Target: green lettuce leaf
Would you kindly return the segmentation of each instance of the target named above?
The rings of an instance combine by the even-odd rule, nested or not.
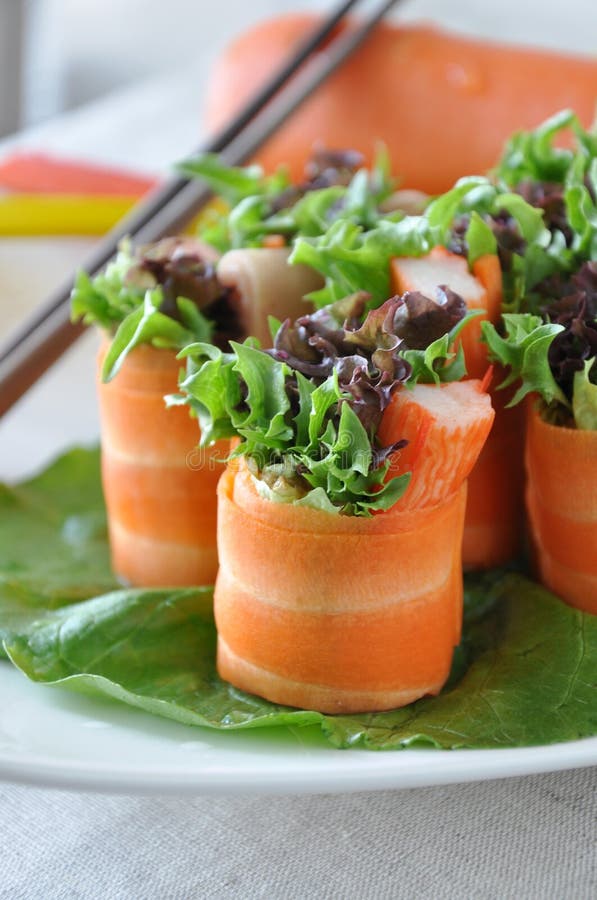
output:
[[[466,231],[465,238],[468,249],[468,260],[470,267],[480,258],[485,255],[491,255],[497,253],[497,242],[492,230],[486,221],[480,216],[478,212],[473,211]]]
[[[384,483],[390,461],[371,472],[372,450],[370,438],[356,414],[347,403],[343,402],[337,431],[328,430],[320,439],[327,452],[319,458],[307,453],[299,454],[299,460],[307,470],[303,476],[315,491],[323,490],[334,505],[355,515],[368,515],[374,510],[387,510],[402,496],[410,480],[410,473],[395,477]],[[303,500],[302,505],[312,505],[312,501]]]
[[[179,163],[175,168],[182,174],[189,178],[199,178],[206,182],[214,193],[224,198],[232,207],[247,197],[258,196],[271,196],[279,193],[290,185],[288,174],[282,167],[272,175],[265,175],[262,168],[257,165],[242,167],[229,166],[217,154],[205,153]]]
[[[527,244],[523,254],[514,256],[512,268],[505,279],[506,297],[510,309],[534,311],[533,289],[542,280],[557,272],[564,273],[574,271],[585,261],[596,258],[597,250],[597,206],[594,201],[597,184],[597,133],[594,128],[586,132],[572,110],[563,110],[550,118],[533,131],[519,132],[512,137],[494,174],[498,191],[499,199],[514,217]],[[531,212],[528,204],[515,194],[507,194],[510,188],[530,195],[537,194],[538,208]],[[566,235],[560,229],[561,216],[557,185],[561,185]],[[561,135],[574,138],[570,146],[561,146]],[[546,205],[542,188],[546,188],[552,199]],[[541,222],[544,210],[547,214],[546,222]],[[545,224],[551,225],[546,234]]]
[[[82,319],[85,324],[93,324],[110,331],[127,316],[138,308],[143,299],[143,293],[127,284],[125,280],[127,273],[135,261],[130,241],[125,240],[120,243],[117,255],[107,266],[105,270],[92,279],[83,271],[78,273],[71,296],[71,318],[75,321]]]
[[[572,250],[578,258],[591,260],[597,258],[597,202],[593,199],[597,194],[597,158],[593,158],[588,166],[582,156],[578,156],[569,172],[566,184],[566,190],[564,195],[568,220],[574,233],[572,244]]]
[[[486,177],[478,176],[468,176],[458,180],[453,188],[433,200],[426,209],[425,216],[431,227],[437,229],[438,243],[446,243],[449,239],[451,230],[457,217],[473,210],[479,212],[489,212],[496,193],[496,188]]]
[[[597,619],[574,611],[519,575],[497,578],[491,589],[491,602],[480,608],[475,604],[475,583],[466,590],[471,609],[450,684],[438,698],[425,699],[404,708],[383,713],[331,717],[314,711],[286,708],[238,691],[218,678],[215,668],[216,633],[210,609],[210,589],[119,591],[50,613],[9,640],[6,648],[12,662],[34,681],[63,687],[89,695],[106,696],[184,724],[230,730],[272,726],[318,725],[333,746],[344,748],[359,746],[386,750],[420,746],[448,749],[479,747],[494,748],[541,744],[589,736],[597,731],[597,711],[593,702],[597,656]]]
[[[71,317],[74,322],[81,319],[87,324],[95,324],[107,331],[112,338],[102,369],[102,380],[107,382],[116,376],[129,353],[138,346],[148,344],[158,348],[178,349],[193,341],[210,341],[215,327],[202,313],[195,303],[184,297],[172,297],[170,314],[161,311],[165,299],[164,290],[152,274],[140,271],[140,259],[133,254],[131,242],[124,239],[114,260],[109,263],[105,270],[91,279],[84,271],[78,274],[71,297]],[[167,238],[164,242],[153,245],[153,249],[169,242]],[[136,274],[131,280],[131,272]]]
[[[597,364],[594,358],[586,362],[582,370],[576,373],[574,377],[572,406],[574,418],[577,428],[585,430],[597,430]]]
[[[549,246],[551,239],[551,234],[544,224],[542,210],[534,207],[518,194],[514,193],[504,193],[496,196],[494,206],[495,212],[505,210],[518,224],[520,234],[527,244],[545,249]]]
[[[373,230],[365,231],[352,221],[338,220],[323,234],[317,238],[298,237],[289,258],[290,263],[303,263],[320,272],[325,278],[325,287],[307,296],[317,307],[323,307],[365,288],[371,296],[370,307],[377,307],[391,296],[389,262],[393,256],[420,256],[428,253],[438,241],[426,218],[418,216],[408,216],[398,221],[382,220]]]
[[[180,357],[188,360],[187,374],[180,384],[199,420],[204,445],[220,438],[238,436],[243,439],[234,452],[235,456],[244,455],[255,473],[264,484],[258,488],[268,497],[277,492],[277,499],[323,508],[321,497],[322,490],[335,513],[370,516],[374,510],[388,509],[406,490],[410,476],[403,475],[384,481],[390,462],[374,467],[375,452],[370,437],[340,389],[336,371],[316,387],[300,373],[293,373],[287,365],[262,352],[250,340],[241,345],[231,341],[232,352],[227,354],[210,345],[194,343],[181,352]],[[294,416],[286,385],[291,376],[296,379],[298,403]],[[307,499],[312,491],[316,496]]]
[[[179,358],[187,360],[187,373],[180,383],[181,389],[185,392],[182,398],[177,395],[166,397],[167,405],[176,405],[180,402],[189,404],[198,418],[203,442],[209,444],[221,439],[231,438],[237,434],[230,415],[230,409],[235,409],[241,401],[240,388],[233,371],[234,357],[230,354],[224,354],[218,347],[207,343],[197,342],[189,345],[180,352]]]
[[[525,179],[556,183],[563,183],[574,160],[574,151],[556,146],[555,139],[564,131],[572,129],[586,149],[591,146],[591,135],[584,131],[574,111],[566,109],[554,114],[534,130],[517,132],[510,138],[495,173],[498,178],[508,185],[514,187]]]
[[[550,367],[548,357],[549,347],[556,334],[563,331],[563,326],[555,323],[544,323],[540,317],[529,314],[504,314],[502,318],[506,336],[501,336],[493,325],[486,321],[482,323],[482,335],[489,348],[489,357],[510,369],[508,375],[498,388],[503,389],[516,382],[520,382],[518,389],[508,406],[517,405],[528,393],[537,392],[548,405],[554,402],[570,407],[567,398],[555,380]]]
[[[424,699],[397,711],[355,716],[330,716],[276,705],[236,690],[218,678],[215,668],[215,633],[209,588],[158,590],[117,590],[110,572],[97,451],[74,450],[64,456],[37,478],[12,488],[2,487],[0,527],[0,631],[13,662],[33,681],[121,701],[149,713],[187,724],[229,730],[271,726],[313,726],[320,729],[333,746],[391,750],[419,746],[453,749],[461,747],[511,747],[571,740],[597,734],[597,708],[594,702],[597,666],[597,618],[575,611],[521,575],[496,572],[466,576],[464,639],[456,652],[451,678],[439,697]]]
[[[65,454],[39,476],[16,486],[0,485],[0,641],[46,610],[84,599],[115,588],[117,583],[110,569],[105,513],[101,489],[98,451],[77,449]]]
[[[348,184],[341,182],[318,188],[318,177],[293,187],[283,169],[268,177],[257,165],[244,168],[227,166],[217,155],[206,154],[178,165],[178,170],[189,177],[200,177],[221,197],[227,201],[230,209],[201,224],[200,237],[223,252],[227,249],[262,245],[264,237],[271,234],[281,234],[290,239],[297,235],[316,237],[327,231],[334,221],[344,220],[368,229],[374,227],[381,218],[380,206],[393,190],[393,181],[390,176],[387,152],[381,147],[371,170],[357,169]]]
[[[125,360],[132,350],[144,344],[150,344],[158,348],[178,349],[193,341],[208,341],[212,334],[213,326],[190,301],[180,297],[177,302],[182,322],[160,312],[162,294],[159,288],[152,291],[147,291],[142,305],[127,315],[118,327],[104,360],[101,377],[104,382],[108,382],[116,376]]]

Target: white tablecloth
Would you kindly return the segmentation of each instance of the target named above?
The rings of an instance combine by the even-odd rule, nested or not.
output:
[[[191,898],[266,898],[270,900],[349,900],[353,898],[411,900],[591,900],[597,895],[595,855],[596,770],[586,770],[502,781],[373,794],[175,799],[130,798],[60,792],[10,786],[1,787],[0,898],[15,900],[187,900]]]
[[[597,771],[587,769],[504,781],[372,794],[310,797],[134,798],[58,792],[7,784],[0,785],[0,898],[8,900],[71,900],[97,898],[104,900],[186,900],[190,898],[402,898],[526,900],[588,900],[597,896],[595,857]],[[21,138],[21,144],[153,169],[160,168],[195,144],[197,126],[195,108],[201,65],[191,79],[177,77],[127,92]],[[0,477],[18,477],[72,440],[87,440],[97,432],[91,375],[73,380],[68,370],[90,347],[83,342],[0,424]],[[155,123],[165,121],[169,127],[155,129]]]

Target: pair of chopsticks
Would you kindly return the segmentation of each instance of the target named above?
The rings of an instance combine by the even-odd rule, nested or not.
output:
[[[356,27],[342,30],[337,38],[326,44],[347,14],[361,0],[348,0],[339,5],[305,40],[265,86],[242,109],[235,119],[198,152],[218,152],[228,165],[240,165],[248,161],[263,144],[324,81],[339,68],[365,40],[399,0],[385,0]],[[5,347],[0,350],[0,416],[7,412],[81,334],[85,326],[70,322],[70,299],[73,283],[72,277],[56,290]],[[142,200],[101,242],[82,267],[90,276],[99,272],[115,254],[120,240],[127,235],[137,244],[148,243],[177,232],[202,208],[213,193],[199,182],[182,177],[173,177]]]

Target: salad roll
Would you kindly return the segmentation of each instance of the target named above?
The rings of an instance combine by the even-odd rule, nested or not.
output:
[[[272,349],[262,350],[254,339],[232,345],[228,354],[200,342],[181,351],[189,366],[181,388],[200,421],[203,444],[234,437],[236,446],[218,488],[218,546],[221,561],[214,594],[219,674],[234,685],[278,703],[333,713],[391,709],[440,690],[449,674],[453,651],[460,638],[462,611],[461,549],[467,477],[494,421],[490,398],[480,380],[459,381],[465,371],[463,350],[454,346],[471,317],[461,296],[437,290],[436,299],[409,292],[368,311],[369,295],[361,292],[277,328]]]
[[[508,381],[517,387],[514,403],[527,397],[526,484],[526,501],[532,557],[539,579],[571,605],[588,612],[597,613],[597,262],[586,262],[574,275],[553,277],[537,285],[540,314],[524,313],[504,315],[504,334],[484,324],[485,337],[494,357],[508,367]]]
[[[240,335],[229,290],[218,282],[215,267],[219,253],[190,236],[167,239],[134,251],[126,241],[105,271],[92,280],[80,273],[72,297],[73,315],[100,326],[102,337],[98,358],[98,379],[102,448],[102,474],[114,571],[125,583],[148,586],[212,583],[217,570],[215,488],[227,448],[222,444],[203,454],[193,452],[197,430],[186,409],[167,409],[164,397],[176,391],[179,368],[175,353],[194,339],[227,341],[229,337]]]

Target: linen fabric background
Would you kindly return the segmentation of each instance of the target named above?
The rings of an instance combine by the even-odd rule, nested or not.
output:
[[[70,793],[1,784],[0,899],[5,900],[186,900],[192,898],[294,900],[386,900],[467,900],[590,900],[597,895],[596,829],[597,768],[522,778],[402,791],[322,796],[151,798]]]

